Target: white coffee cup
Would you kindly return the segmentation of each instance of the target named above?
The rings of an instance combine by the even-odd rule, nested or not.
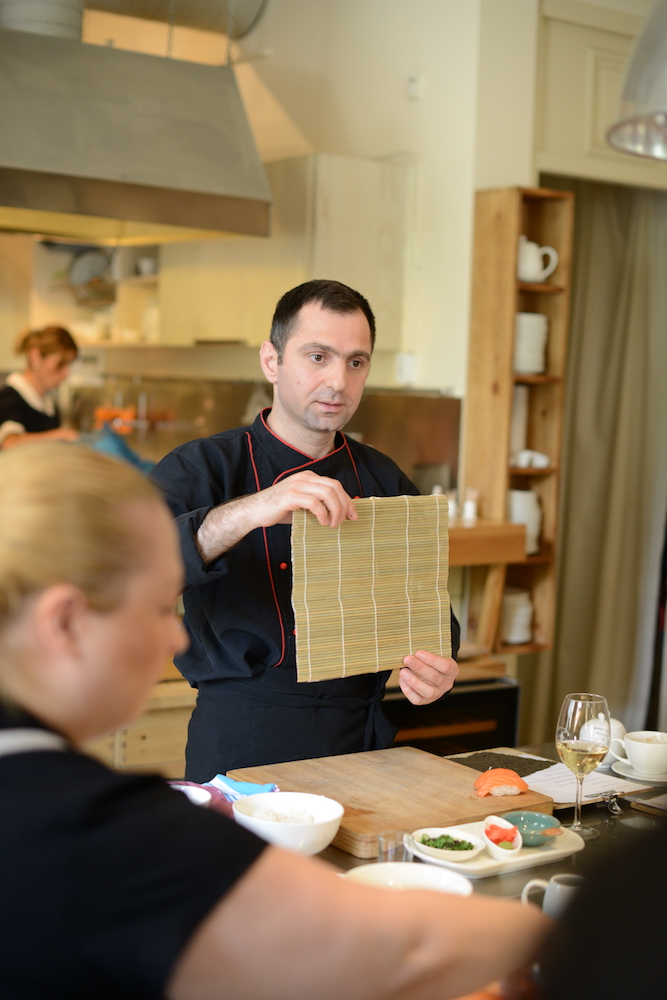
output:
[[[542,879],[532,879],[525,885],[521,895],[521,903],[529,903],[529,897],[533,889],[539,888],[544,890],[542,909],[544,913],[554,919],[560,917],[565,909],[569,905],[580,888],[585,884],[586,880],[581,875],[565,873],[554,875],[548,882]]]
[[[545,454],[528,449],[524,449],[516,455],[514,464],[518,467],[523,468],[527,468],[531,467],[538,468],[547,468],[550,463],[549,457]]]
[[[667,733],[656,731],[634,731],[626,734],[623,739],[612,737],[610,751],[616,759],[622,762],[629,763],[636,772],[648,775],[655,775],[667,772]],[[624,751],[624,755],[619,754],[619,747]]]

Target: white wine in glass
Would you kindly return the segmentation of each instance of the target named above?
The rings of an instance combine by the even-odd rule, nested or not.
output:
[[[556,746],[560,759],[574,774],[577,781],[574,820],[568,828],[575,832],[586,841],[599,838],[599,831],[581,825],[582,790],[584,777],[599,766],[609,750],[610,738],[609,710],[605,697],[585,692],[566,695],[561,708],[556,730]]]

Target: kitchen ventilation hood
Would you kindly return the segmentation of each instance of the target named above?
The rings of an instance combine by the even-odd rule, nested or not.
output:
[[[0,28],[0,228],[111,243],[151,243],[234,234],[269,235],[271,195],[241,101],[231,66],[215,67],[81,43],[72,39]]]

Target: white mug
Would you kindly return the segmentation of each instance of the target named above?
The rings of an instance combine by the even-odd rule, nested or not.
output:
[[[529,881],[525,886],[521,895],[521,903],[528,903],[531,891],[535,888],[540,888],[544,890],[544,896],[542,904],[542,909],[544,913],[554,919],[558,918],[572,901],[578,890],[587,882],[581,875],[564,873],[555,875],[548,881],[536,878]]]
[[[610,751],[617,760],[630,764],[635,771],[648,775],[655,775],[667,772],[667,733],[656,731],[634,731],[626,734],[624,738],[612,738],[610,747]],[[618,750],[620,746],[625,752],[625,756],[621,756]]]
[[[558,253],[554,248],[547,246],[540,247],[537,243],[529,241],[523,235],[519,237],[518,268],[518,276],[520,280],[531,282],[542,282],[554,272],[558,264]],[[550,259],[545,266],[543,259],[545,255]]]

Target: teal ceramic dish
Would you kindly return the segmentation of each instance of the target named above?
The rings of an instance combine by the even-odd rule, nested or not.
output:
[[[561,822],[553,816],[537,812],[520,810],[503,814],[502,818],[517,827],[522,836],[524,847],[537,847],[553,843],[557,838],[553,836],[545,836],[541,831],[561,827]]]

